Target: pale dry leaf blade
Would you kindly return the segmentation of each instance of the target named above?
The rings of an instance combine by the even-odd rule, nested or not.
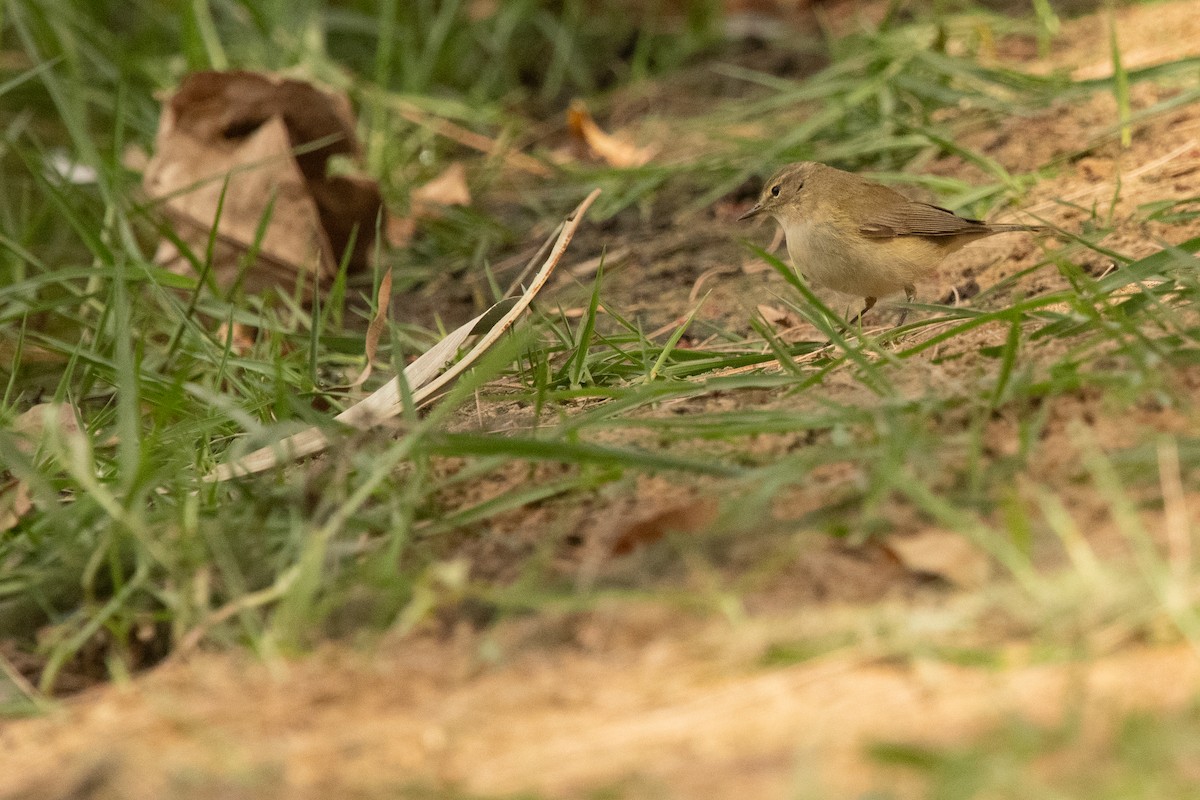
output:
[[[256,450],[232,462],[219,465],[204,477],[205,482],[220,482],[261,472],[271,468],[278,464],[297,459],[320,452],[328,445],[329,441],[321,429],[314,427],[288,437],[280,441]]]
[[[528,287],[501,319],[483,333],[475,346],[454,365],[431,382],[427,382],[434,371],[451,358],[459,345],[474,332],[480,321],[492,313],[490,309],[456,330],[405,370],[405,378],[413,394],[413,402],[418,403],[436,392],[464,371],[507,331],[543,287],[564,253],[585,213],[601,190],[596,189],[569,215],[547,259]],[[371,424],[399,412],[399,383],[394,379],[375,394],[340,414],[336,419],[353,424],[350,419],[358,419],[357,413],[374,420]],[[356,411],[362,406],[368,406],[370,410]],[[386,397],[389,407],[382,407]],[[374,415],[383,412],[384,418]]]
[[[595,188],[568,217],[551,252],[542,268],[533,278],[530,285],[513,306],[495,325],[482,335],[473,348],[453,366],[419,391],[414,391],[413,402],[420,402],[433,394],[464,371],[500,338],[530,304],[551,275],[570,243],[584,215],[601,192]]]
[[[507,331],[543,287],[564,254],[585,214],[601,192],[595,188],[566,219],[550,254],[523,294],[501,318],[483,333],[473,348],[449,369],[434,378],[438,370],[452,358],[459,348],[476,330],[481,321],[493,313],[493,308],[458,328],[404,370],[404,377],[412,393],[413,402],[418,403],[434,394],[468,368]],[[267,447],[261,448],[233,462],[220,465],[205,477],[205,482],[218,482],[263,471],[283,462],[319,452],[327,446],[329,440],[319,428],[310,428]],[[359,428],[372,426],[399,413],[401,406],[399,378],[394,378],[368,397],[336,416],[336,420]]]
[[[320,428],[313,427],[256,450],[232,462],[220,465],[205,478],[209,482],[219,482],[264,471],[284,462],[301,458],[321,451],[328,445],[328,438]],[[487,311],[451,332],[405,369],[404,376],[411,390],[428,382],[451,360],[479,322],[485,316]],[[366,429],[394,415],[401,406],[400,383],[393,378],[366,398],[337,415],[334,419],[359,429]]]
[[[480,320],[489,313],[491,309],[455,329],[407,367],[403,374],[410,391],[415,392],[434,378],[441,369],[452,360],[460,348],[473,333]],[[398,413],[401,407],[402,400],[399,381],[394,378],[370,396],[337,415],[336,420],[360,429],[366,429]]]
[[[78,427],[72,407],[64,403],[47,402],[34,405],[16,417],[11,424],[11,430],[15,432],[34,439],[39,438],[46,428],[57,426],[74,429]]]

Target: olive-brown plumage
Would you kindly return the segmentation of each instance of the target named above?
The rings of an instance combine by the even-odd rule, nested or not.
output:
[[[978,239],[1004,232],[1045,230],[1040,226],[993,224],[963,217],[937,206],[912,200],[885,186],[817,162],[800,162],[783,167],[766,183],[757,203],[738,219],[747,219],[764,213],[774,216],[784,230],[790,259],[812,284],[865,298],[866,305],[859,317],[873,306],[878,298],[903,289],[911,301],[916,281],[932,273],[945,256]]]

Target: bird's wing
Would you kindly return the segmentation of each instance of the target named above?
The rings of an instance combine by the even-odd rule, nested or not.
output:
[[[982,221],[959,216],[950,210],[929,204],[906,200],[876,213],[858,228],[861,234],[870,238],[887,238],[899,236],[947,236],[978,231],[987,224]]]

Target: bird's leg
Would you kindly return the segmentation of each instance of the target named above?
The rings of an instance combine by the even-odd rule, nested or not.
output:
[[[873,297],[865,297],[865,307],[852,319],[847,323],[847,327],[858,325],[861,321],[864,315],[873,308],[877,301],[877,298]]]
[[[912,285],[905,285],[904,290],[907,303],[912,303],[915,296],[915,287]],[[897,324],[898,327],[903,325],[909,313],[909,309],[907,307],[902,310],[901,316]]]

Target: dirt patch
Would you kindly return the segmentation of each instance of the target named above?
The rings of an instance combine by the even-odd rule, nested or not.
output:
[[[8,726],[0,734],[1,796],[34,800],[54,798],[267,797],[394,797],[411,787],[453,788],[488,795],[536,791],[547,797],[577,797],[604,786],[621,788],[623,797],[784,798],[801,785],[842,796],[897,786],[896,777],[863,757],[865,745],[887,740],[951,746],[1016,716],[1051,727],[1082,711],[1088,731],[1101,732],[1133,710],[1182,710],[1200,686],[1200,662],[1189,648],[1134,649],[1089,662],[1014,665],[1002,670],[923,660],[894,664],[838,653],[789,667],[760,667],[764,639],[789,623],[704,624],[657,609],[597,611],[570,624],[575,642],[565,647],[519,626],[496,632],[488,649],[504,653],[500,665],[483,663],[478,642],[441,643],[419,639],[388,645],[369,655],[330,647],[301,661],[254,663],[236,655],[208,656],[164,667],[128,688],[112,688],[75,700],[60,715]]]
[[[1113,63],[1108,44],[1111,28],[1115,27],[1121,53],[1122,66],[1127,70],[1136,70],[1200,55],[1200,19],[1188,2],[1169,2],[1148,4],[1133,4],[1116,8],[1111,16],[1101,11],[1065,21],[1060,39],[1045,57],[1039,56],[1032,40],[1015,38],[1003,42],[998,49],[1001,58],[1022,63],[1034,72],[1043,74],[1066,69],[1077,80],[1109,78],[1113,73]]]

